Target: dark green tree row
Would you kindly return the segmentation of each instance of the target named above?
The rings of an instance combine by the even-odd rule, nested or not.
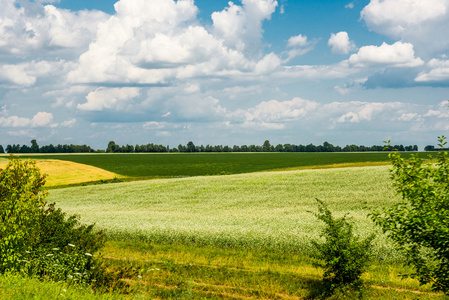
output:
[[[371,146],[355,145],[346,145],[345,147],[335,146],[325,141],[322,145],[307,144],[309,145],[282,144],[273,145],[267,140],[261,145],[236,145],[232,146],[224,145],[203,145],[197,146],[191,140],[185,145],[180,144],[175,148],[171,148],[167,146],[150,143],[145,145],[124,145],[120,146],[113,141],[109,142],[106,150],[95,150],[86,145],[63,145],[59,144],[55,146],[52,144],[40,147],[35,139],[33,139],[30,146],[17,144],[9,145],[4,149],[0,144],[0,153],[37,153],[92,153],[96,152],[119,153],[141,153],[145,152],[150,153],[181,152],[185,153],[194,152],[354,152],[383,151],[385,146],[375,145]],[[418,145],[413,145],[405,146],[401,145],[390,146],[399,151],[418,151]],[[429,145],[425,147],[426,151],[442,150]]]
[[[172,149],[169,152],[355,152],[378,151],[383,151],[385,146],[379,146],[375,145],[368,147],[367,146],[347,145],[345,147],[335,146],[327,142],[317,146],[312,144],[304,145],[285,144],[271,145],[267,139],[262,146],[256,145],[245,145],[239,146],[235,145],[232,147],[219,145],[213,146],[209,145],[203,146],[204,145],[197,146],[191,141],[186,145],[180,144],[176,150]],[[411,146],[395,145],[394,147],[399,151],[418,151],[418,146],[416,145]]]
[[[69,145],[65,144],[63,145],[59,144],[56,146],[52,145],[52,144],[40,147],[35,139],[31,140],[31,146],[15,144],[11,145],[7,145],[5,150],[0,144],[0,153],[5,153],[5,151],[8,153],[91,153],[96,151],[89,146],[85,145],[75,145],[71,144]]]

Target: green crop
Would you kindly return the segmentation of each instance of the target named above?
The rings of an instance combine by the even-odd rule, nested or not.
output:
[[[337,218],[349,212],[355,222],[355,232],[365,238],[375,231],[379,235],[374,242],[378,258],[394,258],[390,243],[386,239],[367,217],[369,211],[397,200],[391,185],[387,166],[371,167],[273,172],[234,175],[154,180],[70,188],[53,190],[48,198],[66,211],[79,213],[85,222],[94,222],[111,237],[140,239],[164,243],[177,243],[233,247],[275,249],[296,252],[310,252],[310,239],[318,238],[322,224],[308,212],[315,208],[315,198],[323,199]]]
[[[24,158],[29,157],[36,159],[57,159],[70,161],[94,166],[123,176],[136,177],[180,177],[193,176],[237,174],[270,170],[276,170],[290,168],[298,168],[314,166],[350,163],[373,162],[389,162],[388,153],[383,152],[357,153],[193,153],[188,154],[184,153],[142,154],[74,154],[66,155],[62,154],[50,155],[23,155]]]

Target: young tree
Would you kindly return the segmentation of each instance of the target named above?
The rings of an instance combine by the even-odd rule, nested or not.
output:
[[[414,267],[415,272],[409,275],[418,279],[421,284],[431,283],[434,290],[449,293],[449,156],[447,152],[442,151],[437,154],[435,163],[425,162],[417,155],[413,155],[408,159],[403,159],[400,153],[393,152],[389,155],[393,165],[391,176],[394,181],[393,185],[402,199],[391,207],[385,208],[383,212],[377,211],[371,214],[373,220],[392,238],[395,243],[405,254],[407,264]],[[442,149],[446,143],[443,135],[439,140],[439,145]]]
[[[316,199],[319,205],[318,209],[318,213],[313,213],[317,218],[326,224],[320,235],[325,239],[324,242],[312,241],[312,245],[317,252],[316,257],[321,261],[317,265],[324,269],[323,279],[324,287],[323,294],[333,294],[336,290],[347,287],[357,290],[361,290],[363,283],[361,279],[362,274],[367,270],[371,256],[372,242],[375,236],[372,234],[363,240],[359,240],[353,233],[353,225],[346,215],[340,218],[335,218],[325,204],[321,201]]]

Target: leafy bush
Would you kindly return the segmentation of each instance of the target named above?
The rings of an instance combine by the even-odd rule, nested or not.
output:
[[[324,237],[324,242],[312,241],[313,248],[316,250],[316,258],[322,262],[315,264],[324,269],[323,280],[325,294],[334,294],[337,290],[341,292],[347,288],[356,290],[360,290],[362,286],[361,275],[367,270],[371,254],[372,242],[375,236],[373,234],[361,241],[353,234],[353,224],[349,222],[347,215],[340,218],[334,218],[331,212],[323,202],[317,199],[318,203],[318,213],[313,213],[317,218],[326,224],[320,236]]]
[[[103,232],[95,232],[93,225],[82,225],[77,216],[68,216],[53,204],[46,204],[45,199],[47,192],[43,190],[45,179],[33,161],[23,161],[12,155],[8,164],[4,170],[0,168],[0,274],[9,271],[29,275],[48,278],[56,281],[67,280],[89,283],[98,279],[103,282],[106,280],[107,275],[98,263],[93,260],[93,254],[103,246]]]
[[[400,153],[393,152],[389,155],[393,165],[391,176],[394,181],[393,185],[402,197],[401,201],[388,208],[384,208],[384,213],[377,211],[372,214],[372,219],[392,238],[395,243],[405,254],[407,265],[413,266],[417,272],[408,275],[418,279],[421,284],[431,283],[434,290],[449,293],[449,156],[447,152],[442,151],[437,154],[435,163],[425,162],[416,155],[412,155],[408,160],[402,158]],[[439,145],[442,149],[446,143],[443,135],[439,140]]]

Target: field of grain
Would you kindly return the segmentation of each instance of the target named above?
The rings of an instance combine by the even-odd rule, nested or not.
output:
[[[44,159],[56,159],[94,166],[123,176],[132,177],[154,178],[159,177],[185,177],[194,176],[239,174],[272,170],[293,169],[344,164],[363,163],[389,163],[388,152],[372,152],[370,153],[164,153],[160,154],[154,153],[143,153],[135,154],[131,153],[103,154],[44,154],[22,155],[23,158]]]
[[[338,217],[349,212],[357,226],[357,231],[360,235],[365,236],[377,230],[366,216],[370,210],[391,203],[396,199],[389,180],[388,166],[372,167],[269,172],[221,176],[198,177],[175,179],[162,179],[146,181],[120,183],[109,185],[80,187],[52,190],[48,199],[55,202],[67,212],[80,214],[85,222],[96,223],[98,227],[107,229],[109,236],[156,241],[162,243],[176,243],[250,248],[281,249],[285,251],[300,252],[308,251],[311,238],[316,238],[322,225],[309,211],[316,211],[316,198],[323,200]],[[376,243],[379,256],[391,257],[390,246],[381,234]]]
[[[36,165],[41,171],[42,173],[47,175],[45,187],[51,187],[84,183],[89,182],[94,182],[104,180],[109,180],[120,177],[120,175],[95,167],[87,165],[68,161],[49,159],[44,160],[37,160]],[[0,169],[5,167],[7,164],[7,160],[0,160]]]

